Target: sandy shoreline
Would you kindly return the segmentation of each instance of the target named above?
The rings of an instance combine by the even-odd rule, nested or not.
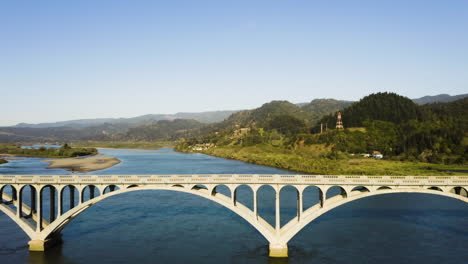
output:
[[[111,167],[120,163],[121,161],[114,157],[103,157],[91,156],[93,157],[79,158],[74,158],[52,159],[42,161],[44,162],[50,162],[50,165],[46,168],[60,168],[65,169],[70,171],[74,171],[84,173],[105,169]]]

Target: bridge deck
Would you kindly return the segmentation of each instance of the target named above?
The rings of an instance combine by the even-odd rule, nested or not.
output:
[[[321,185],[369,185],[418,186],[440,185],[457,186],[464,186],[468,185],[468,176],[373,176],[351,175],[274,175],[252,174],[195,174],[191,175],[0,175],[0,184],[108,184],[180,184],[184,183],[229,184],[277,184],[286,185],[290,184]]]

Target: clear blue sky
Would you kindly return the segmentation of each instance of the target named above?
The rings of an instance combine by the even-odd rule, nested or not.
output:
[[[309,101],[315,98],[331,98],[355,100],[373,92],[392,91],[412,98],[442,93],[459,94],[468,92],[468,0],[434,1],[429,0],[329,1],[257,1],[253,0],[241,1],[193,1],[140,1],[136,0],[44,1],[0,1],[0,125],[12,125],[22,121],[32,123],[98,117],[128,117],[152,113],[194,112],[212,110],[253,108],[272,100],[288,100],[295,103]]]

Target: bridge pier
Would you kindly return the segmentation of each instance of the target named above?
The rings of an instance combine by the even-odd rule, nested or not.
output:
[[[280,257],[278,258],[284,257],[288,257],[288,248],[287,244],[276,244],[270,243],[269,248],[269,257]]]
[[[56,245],[62,243],[61,234],[58,235],[54,236],[45,240],[39,239],[34,239],[28,242],[30,252],[31,251],[39,251],[41,252],[45,251],[50,248],[55,246]]]

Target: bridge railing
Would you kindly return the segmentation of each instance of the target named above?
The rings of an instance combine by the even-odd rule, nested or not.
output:
[[[70,184],[143,184],[219,184],[279,184],[286,185],[290,184],[323,185],[376,185],[383,186],[388,185],[397,186],[402,185],[407,186],[432,185],[436,186],[445,185],[455,185],[464,186],[468,185],[468,176],[461,175],[453,176],[375,176],[353,175],[273,175],[251,174],[195,174],[193,175],[0,175],[0,184],[59,184],[63,185]]]

